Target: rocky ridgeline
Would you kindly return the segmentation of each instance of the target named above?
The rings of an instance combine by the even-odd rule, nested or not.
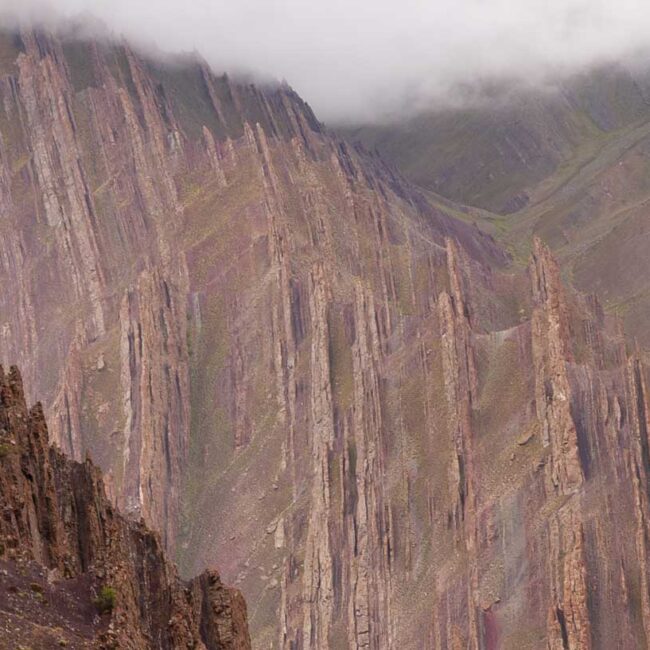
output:
[[[0,646],[4,648],[65,646],[74,648],[175,649],[182,648],[244,650],[250,648],[245,602],[239,591],[224,587],[216,570],[207,571],[189,582],[183,582],[162,548],[160,537],[143,524],[125,519],[107,500],[100,471],[88,460],[82,463],[72,461],[49,445],[47,428],[40,404],[27,410],[21,378],[16,367],[7,376],[0,368],[0,565]],[[28,586],[20,587],[27,578]]]

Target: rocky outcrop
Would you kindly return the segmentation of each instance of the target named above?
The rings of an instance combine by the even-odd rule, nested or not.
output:
[[[532,320],[532,331],[533,361],[535,372],[535,404],[538,418],[542,425],[542,443],[551,448],[550,480],[564,494],[579,487],[584,478],[579,459],[577,433],[571,412],[571,391],[567,367],[569,360],[569,339],[567,307],[557,265],[549,250],[536,237],[530,270],[533,286],[533,298],[535,305]]]
[[[68,645],[66,635],[80,626],[79,647],[155,649],[195,648],[245,650],[250,647],[246,616],[246,604],[238,591],[224,587],[216,570],[208,571],[188,583],[183,583],[164,551],[159,536],[141,524],[124,518],[110,503],[105,494],[100,471],[88,459],[83,463],[71,461],[49,444],[47,429],[40,404],[28,411],[25,402],[21,378],[16,367],[7,376],[0,369],[0,503],[3,515],[0,521],[0,561],[4,567],[0,583],[0,643],[8,648],[20,638],[28,638],[30,625],[34,640],[41,639],[45,629],[52,647],[58,643]],[[32,571],[34,563],[50,571],[45,582],[32,582],[31,591],[42,595],[46,588],[56,597],[72,583],[88,600],[80,604],[79,613],[87,618],[85,627],[74,621],[63,629],[47,629],[49,603],[43,602],[39,611],[27,621],[13,611],[8,599],[16,573]],[[93,599],[106,598],[105,615],[92,614]]]
[[[535,372],[535,401],[537,416],[541,425],[542,444],[550,448],[550,456],[547,466],[551,485],[562,494],[576,492],[585,479],[579,455],[578,435],[572,412],[572,389],[569,379],[570,343],[568,308],[560,280],[559,269],[548,248],[536,237],[530,268],[533,288],[532,353]],[[549,648],[591,648],[590,621],[587,602],[588,595],[584,533],[579,503],[569,502],[549,521],[550,533],[550,563],[555,574],[552,586],[553,604],[549,618]]]

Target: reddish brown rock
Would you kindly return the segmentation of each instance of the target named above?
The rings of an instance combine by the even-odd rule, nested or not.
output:
[[[21,377],[15,367],[7,377],[0,368],[0,505],[3,513],[0,523],[0,560],[4,569],[0,577],[0,644],[7,648],[20,641],[44,643],[41,647],[54,647],[60,641],[74,641],[73,647],[128,648],[135,650],[149,648],[193,648],[245,650],[250,648],[245,603],[240,592],[224,587],[216,571],[207,571],[187,584],[182,582],[164,551],[158,535],[119,514],[106,498],[100,472],[88,459],[83,464],[70,460],[49,445],[46,425],[40,404],[28,411],[24,399]],[[11,594],[20,592],[14,584],[21,573],[32,573],[31,593],[44,595],[29,617],[12,605]],[[93,604],[104,590],[111,590],[113,602],[101,616]],[[64,600],[75,597],[77,611],[65,609]]]
[[[567,365],[570,360],[568,347],[570,343],[569,336],[567,307],[557,265],[550,252],[539,239],[535,239],[531,267],[534,307],[532,322],[532,336],[533,362],[535,370],[535,400],[537,415],[542,425],[542,439],[544,446],[549,445],[551,450],[550,477],[552,484],[564,494],[577,489],[584,479],[578,455],[577,431],[571,413],[571,389],[568,376]]]
[[[529,274],[515,265],[491,238],[454,215],[468,212],[415,190],[377,159],[329,135],[288,87],[258,88],[215,75],[192,59],[171,67],[120,46],[31,35],[10,42],[18,64],[3,68],[0,80],[0,203],[0,282],[13,290],[0,292],[0,353],[23,363],[30,393],[42,395],[60,445],[80,458],[89,450],[107,472],[111,493],[120,507],[158,527],[188,575],[216,562],[225,580],[239,585],[250,603],[252,636],[261,648],[340,648],[636,648],[646,643],[648,608],[648,432],[646,369],[597,302],[563,288],[553,259],[542,243],[535,243]],[[203,632],[208,639],[226,633],[218,619],[230,606],[218,599],[208,607],[219,615]],[[208,578],[193,593],[212,593]],[[173,628],[185,635],[184,617]]]

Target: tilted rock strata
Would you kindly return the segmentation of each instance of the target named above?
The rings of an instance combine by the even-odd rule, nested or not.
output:
[[[531,266],[534,307],[532,322],[533,363],[535,370],[535,402],[538,418],[542,424],[542,439],[544,446],[550,446],[552,456],[551,465],[551,483],[563,493],[568,493],[580,486],[584,479],[583,472],[578,455],[578,444],[576,427],[571,412],[571,389],[568,375],[569,339],[567,307],[557,265],[550,251],[536,238]]]
[[[16,64],[0,80],[3,230],[0,280],[18,291],[2,292],[1,350],[25,365],[29,390],[44,395],[59,444],[80,456],[89,448],[107,472],[110,492],[124,509],[157,524],[188,574],[213,563],[248,596],[254,640],[262,647],[302,648],[481,647],[528,648],[637,647],[645,642],[648,595],[647,411],[646,370],[596,303],[562,288],[556,266],[541,242],[535,245],[529,273],[508,265],[508,257],[487,235],[436,207],[375,158],[335,139],[318,124],[309,109],[286,87],[260,89],[214,75],[196,60],[169,66],[147,60],[125,47],[56,39],[42,34],[19,40]],[[56,148],[74,143],[92,207],[75,214],[96,243],[64,257],[64,235],[51,232],[69,221],[49,225],[41,197],[51,192],[67,211],[85,193],[76,176],[57,164]],[[42,96],[29,111],[34,128],[27,129],[19,75],[28,73]],[[101,311],[90,283],[74,294],[74,273],[87,274],[96,264]],[[49,164],[32,159],[49,151]],[[74,131],[54,122],[73,121]]]
[[[453,461],[454,468],[473,466],[474,479],[481,483],[474,502],[477,518],[464,520],[474,537],[476,554],[465,539],[458,577],[450,582],[445,572],[437,574],[439,607],[434,616],[434,646],[451,647],[460,642],[469,647],[531,647],[567,648],[648,647],[644,610],[647,605],[646,523],[642,505],[649,466],[642,458],[649,437],[645,372],[639,359],[627,357],[620,334],[608,332],[601,310],[562,288],[556,264],[543,243],[536,241],[530,268],[533,313],[531,321],[496,338],[502,347],[509,341],[519,350],[520,371],[509,365],[515,382],[522,380],[533,412],[526,416],[524,400],[516,417],[529,432],[513,440],[509,448],[493,438],[485,448],[481,439],[490,436],[481,393],[487,391],[493,369],[478,373],[478,406],[472,408],[468,433],[475,447],[465,447],[460,462]],[[454,331],[455,348],[466,349],[467,341],[478,359],[494,344],[494,338],[446,325],[445,336]],[[455,370],[469,364],[454,363],[448,399],[453,413],[474,394],[471,387]],[[497,431],[508,433],[507,402],[514,386],[502,377],[498,390],[501,411]],[[632,574],[637,576],[640,600],[633,602],[628,591]],[[442,314],[451,314],[448,298],[443,295]],[[448,515],[455,522],[457,506]],[[458,624],[458,616],[465,617],[467,624]],[[526,378],[528,363],[534,371]],[[636,543],[629,538],[636,529]],[[442,567],[451,563],[442,557]]]
[[[196,60],[171,69],[142,58],[127,47],[62,39],[31,32],[2,35],[4,53],[0,86],[3,213],[0,280],[20,290],[0,294],[2,358],[20,361],[31,394],[42,395],[57,444],[80,460],[88,448],[105,470],[109,492],[124,511],[161,529],[165,545],[180,551],[185,569],[212,562],[218,544],[233,532],[214,525],[223,509],[242,514],[234,534],[245,539],[221,565],[233,580],[256,552],[278,588],[246,584],[262,597],[260,627],[276,638],[322,644],[332,635],[358,646],[381,643],[390,628],[390,511],[382,483],[386,470],[380,374],[383,352],[399,312],[386,301],[415,303],[401,259],[390,260],[395,242],[407,252],[412,238],[420,254],[446,234],[459,237],[472,252],[504,262],[505,257],[492,242],[429,206],[386,168],[324,134],[311,112],[288,87],[261,90],[216,76]],[[263,471],[276,486],[277,501],[269,508],[263,500],[267,485],[244,490],[247,472]],[[307,544],[301,519],[308,510],[312,520]],[[266,549],[266,527],[274,527],[272,549]],[[341,376],[341,383],[327,390],[332,374]],[[331,357],[333,336],[341,352]],[[283,623],[276,631],[278,605]]]
[[[89,599],[103,587],[113,589],[116,606],[101,621],[89,614],[87,641],[100,648],[163,649],[191,648],[245,650],[251,647],[246,618],[246,604],[238,591],[224,587],[217,571],[208,571],[186,584],[178,578],[175,567],[167,558],[158,535],[119,514],[106,498],[99,470],[88,459],[83,463],[72,461],[49,445],[46,425],[40,404],[28,411],[25,403],[21,378],[15,367],[7,376],[0,370],[0,501],[3,514],[0,524],[1,559],[8,566],[29,566],[30,560],[50,570],[47,584],[65,586],[66,582],[84,579],[90,587],[86,592]],[[16,641],[11,630],[0,625],[0,643],[5,647]],[[0,620],[6,617],[7,593],[0,597]],[[30,621],[36,628],[47,628],[45,608],[41,619]],[[11,586],[6,577],[0,584],[2,592],[8,591]],[[91,600],[81,606],[93,605]]]

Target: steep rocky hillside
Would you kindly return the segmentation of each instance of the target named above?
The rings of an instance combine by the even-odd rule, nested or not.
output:
[[[122,509],[157,526],[189,575],[213,563],[243,591],[248,603],[253,642],[259,648],[637,648],[650,640],[648,570],[648,423],[645,368],[597,300],[565,291],[550,252],[536,239],[528,270],[512,266],[502,247],[468,220],[473,211],[418,191],[377,159],[339,140],[321,127],[307,106],[287,87],[258,88],[215,75],[197,60],[157,63],[121,45],[63,39],[42,33],[5,34],[0,49],[0,287],[0,355],[21,362],[30,394],[43,396],[56,441],[78,459],[89,449],[108,474],[110,493]]]
[[[119,514],[106,498],[100,472],[90,461],[75,463],[50,446],[41,404],[27,410],[21,378],[16,367],[6,376],[0,367],[0,505],[3,515],[0,521],[0,648],[117,648],[131,650],[197,648],[208,650],[246,650],[251,648],[246,619],[246,606],[240,593],[224,587],[216,571],[207,571],[187,584],[180,581],[172,563],[166,557],[159,537],[140,523],[129,521]]]

